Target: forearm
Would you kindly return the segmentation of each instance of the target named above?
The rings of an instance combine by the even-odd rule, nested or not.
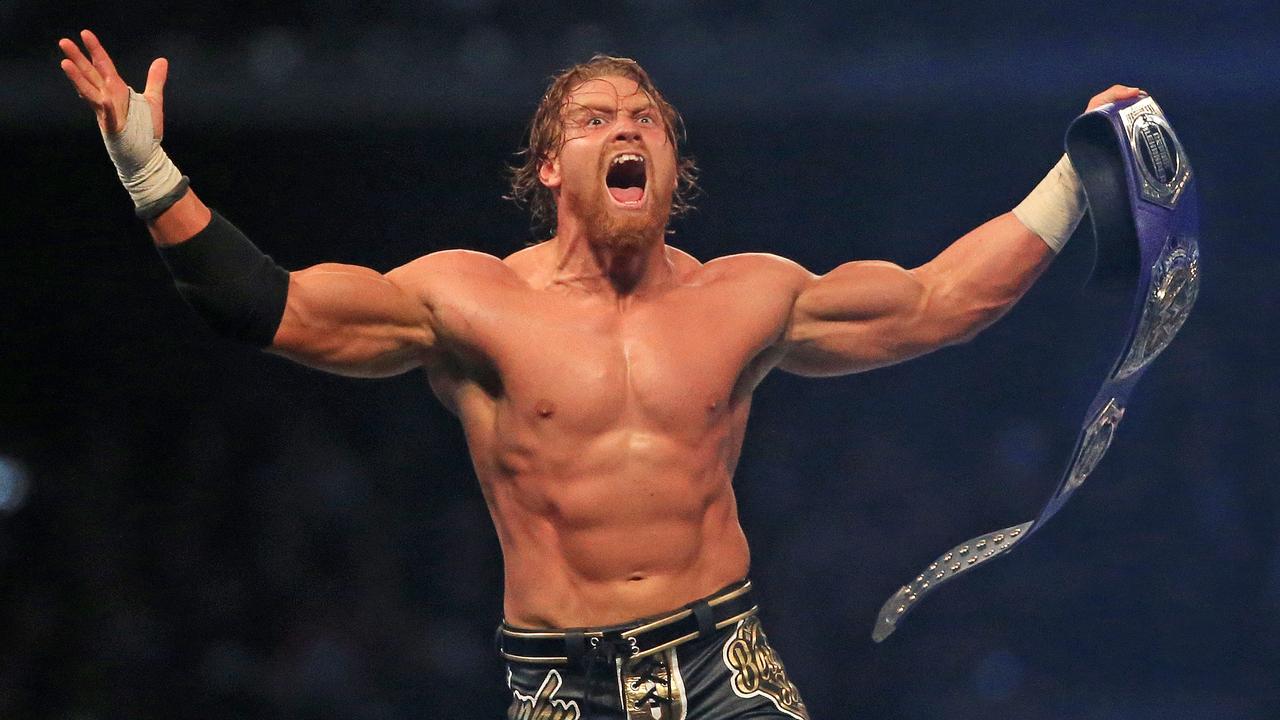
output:
[[[153,240],[158,247],[167,247],[176,245],[189,239],[207,227],[212,217],[210,209],[200,200],[193,190],[188,188],[185,194],[167,210],[148,221],[147,226]]]
[[[953,320],[959,338],[968,338],[997,320],[1023,296],[1069,239],[1083,215],[1086,205],[1080,180],[1067,158],[1063,156],[1031,193],[1010,212],[990,220],[956,241],[934,260],[916,270],[926,284],[939,289],[939,294],[958,311]]]
[[[1026,293],[1055,257],[1053,250],[1036,234],[1009,212],[988,221],[958,239],[930,262],[912,271],[928,291],[929,311],[941,327],[938,333],[954,342],[967,340],[999,319]]]
[[[883,366],[969,339],[1004,315],[1028,290],[1072,234],[1087,208],[1081,182],[1064,155],[1029,195],[1010,212],[994,218],[961,237],[930,262],[909,271],[888,263],[851,262],[808,282],[799,293],[785,339],[786,354],[780,366],[804,374],[836,374]],[[1140,94],[1137,88],[1115,85],[1091,99],[1085,111]]]
[[[423,345],[412,314],[413,306],[396,287],[378,272],[362,267],[326,264],[289,274],[260,251],[238,229],[210,210],[190,188],[179,199],[147,223],[149,232],[174,277],[179,293],[218,334],[258,346],[312,367],[338,373],[363,376],[379,376],[399,373],[419,363],[415,348]]]
[[[288,273],[260,250],[238,229],[224,218],[209,209],[189,190],[181,199],[148,223],[159,253],[172,274],[176,288],[189,305],[220,335],[261,347],[271,345],[284,313],[290,284]]]
[[[206,207],[190,192],[149,224],[149,229],[184,298],[218,334],[258,346],[310,366],[337,373],[361,376],[381,376],[398,373],[420,364],[419,352],[430,344],[422,308],[388,278],[369,268],[328,263],[291,273],[279,267],[226,219]]]
[[[1045,243],[1008,212],[989,221],[961,237],[930,262],[911,271],[887,262],[854,260],[807,284],[798,297],[786,340],[787,354],[780,366],[788,371],[811,376],[844,374],[885,366],[968,340],[1006,313],[1050,263],[1054,254]]]
[[[163,101],[169,63],[160,57],[151,64],[144,93],[134,92],[122,79],[96,35],[85,29],[80,36],[93,61],[71,40],[63,37],[58,43],[66,58],[59,65],[82,98],[94,109],[101,137],[121,182],[133,202],[136,214],[147,222],[148,229],[181,294],[218,334],[301,358],[318,357],[351,364],[370,363],[385,372],[388,354],[399,358],[430,339],[424,308],[372,270],[358,269],[378,279],[359,287],[321,275],[313,282],[297,282],[223,217],[207,208],[190,189],[187,180],[163,150]],[[286,345],[274,343],[287,307],[290,311]],[[346,339],[335,350],[334,337]]]

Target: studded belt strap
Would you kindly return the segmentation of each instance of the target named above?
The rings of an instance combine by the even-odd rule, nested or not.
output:
[[[1088,409],[1070,460],[1058,484],[1036,519],[979,536],[946,551],[883,604],[871,635],[877,643],[889,636],[908,612],[937,587],[1012,549],[1047,522],[1085,481],[1109,447],[1135,385],[1154,358],[1168,346],[1189,315],[1199,289],[1198,214],[1195,184],[1188,158],[1160,108],[1150,96],[1109,104],[1077,117],[1066,132],[1066,150],[1083,183],[1097,248],[1097,258],[1091,282],[1094,286],[1133,294],[1133,299],[1112,366]]]
[[[708,636],[757,612],[750,579],[725,588],[710,596],[667,614],[612,627],[563,630],[533,630],[501,625],[497,635],[499,653],[507,660],[534,664],[567,665],[593,655],[598,650],[605,649],[622,658],[638,658],[648,656],[699,638]]]

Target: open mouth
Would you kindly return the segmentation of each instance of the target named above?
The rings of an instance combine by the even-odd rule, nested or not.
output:
[[[625,206],[638,207],[644,199],[646,179],[646,164],[643,156],[631,153],[624,153],[614,158],[611,162],[605,178],[608,191],[615,201]]]

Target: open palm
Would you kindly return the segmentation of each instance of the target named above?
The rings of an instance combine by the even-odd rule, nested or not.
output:
[[[88,29],[81,31],[80,36],[88,53],[88,57],[75,42],[66,38],[60,39],[58,45],[66,57],[59,65],[79,94],[93,109],[100,126],[106,133],[117,134],[123,130],[127,116],[131,95],[130,89],[117,72],[113,62],[95,35]],[[150,106],[155,138],[160,139],[163,134],[163,93],[168,71],[168,61],[158,57],[149,68],[145,89],[142,94]]]

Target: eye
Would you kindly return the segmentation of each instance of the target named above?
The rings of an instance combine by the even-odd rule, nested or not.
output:
[[[650,125],[654,123],[653,117],[647,116],[640,116],[642,117],[637,118],[637,122],[641,124],[646,124]]]
[[[587,120],[586,125],[589,126],[601,126],[605,124],[604,118],[597,116],[593,116]]]

